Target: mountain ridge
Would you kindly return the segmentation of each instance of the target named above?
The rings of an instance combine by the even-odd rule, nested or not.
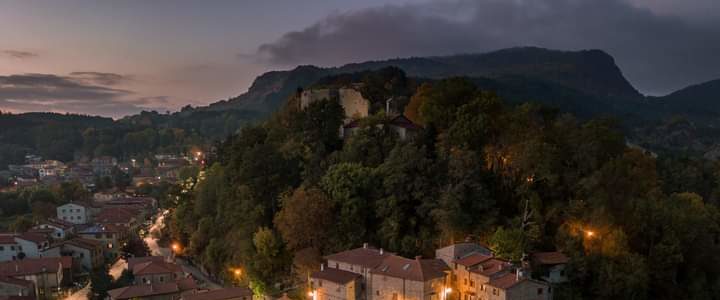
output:
[[[423,78],[436,79],[455,76],[476,77],[495,79],[511,76],[521,76],[536,80],[547,81],[567,88],[571,88],[596,97],[630,98],[638,99],[643,97],[624,76],[612,56],[601,50],[562,51],[531,47],[512,48],[477,54],[462,54],[447,56],[413,57],[350,63],[342,66],[325,68],[306,65],[299,66],[291,70],[279,71],[271,71],[258,76],[246,93],[233,98],[197,108],[201,110],[245,109],[269,113],[275,110],[299,87],[307,86],[324,77],[333,75],[379,69],[392,66],[402,69],[408,76]]]

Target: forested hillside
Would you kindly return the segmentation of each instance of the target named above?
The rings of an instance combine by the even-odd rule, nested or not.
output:
[[[234,133],[245,124],[255,121],[260,117],[257,113],[235,110],[220,112],[190,112],[186,111],[170,114],[162,114],[155,112],[145,112],[118,120],[108,118],[67,114],[43,113],[11,114],[0,114],[0,170],[5,169],[8,164],[23,163],[25,154],[39,155],[45,158],[67,162],[81,156],[92,157],[107,155],[126,160],[132,157],[152,156],[157,153],[183,153],[188,147],[208,144]]]
[[[178,195],[169,228],[171,237],[183,245],[184,253],[196,258],[213,273],[231,276],[226,270],[240,266],[254,290],[271,294],[305,279],[308,271],[319,267],[321,255],[369,243],[403,255],[432,257],[434,248],[469,237],[489,245],[500,256],[517,262],[524,253],[559,250],[569,255],[571,283],[556,290],[557,299],[714,299],[720,291],[720,214],[717,207],[720,188],[720,166],[700,159],[655,158],[639,149],[629,148],[616,122],[608,119],[583,120],[564,112],[534,104],[512,104],[460,77],[416,84],[404,112],[425,127],[417,138],[402,142],[388,127],[376,126],[384,118],[381,111],[364,121],[361,129],[345,140],[338,139],[337,130],[343,118],[339,103],[319,100],[300,112],[294,98],[266,122],[248,126],[219,145],[211,166],[197,178],[194,189]],[[390,84],[378,87],[380,93],[394,94]]]

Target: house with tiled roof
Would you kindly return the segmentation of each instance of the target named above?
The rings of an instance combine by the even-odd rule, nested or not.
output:
[[[128,261],[128,269],[133,273],[135,280],[134,284],[148,284],[165,283],[175,281],[184,277],[184,272],[179,265],[165,261],[163,256],[155,256],[151,257],[130,258]]]
[[[88,224],[91,220],[91,210],[90,205],[82,203],[76,202],[72,202],[61,205],[56,208],[57,219],[68,222],[74,224]]]
[[[192,278],[187,278],[172,282],[152,284],[134,285],[111,290],[107,292],[111,300],[124,300],[129,299],[136,300],[174,300],[181,299],[181,294],[191,294],[197,289],[197,285]]]
[[[419,256],[414,259],[410,259],[394,255],[390,255],[383,260],[380,265],[371,270],[370,286],[372,290],[373,299],[380,300],[414,299],[421,300],[441,300],[446,299],[447,294],[450,290],[447,279],[451,271],[445,263],[439,259],[424,259]]]
[[[16,296],[31,297],[31,299],[34,299],[34,285],[32,281],[10,277],[4,276],[0,276],[0,300],[3,297]]]
[[[310,287],[313,300],[335,300],[339,299],[348,300],[355,300],[364,298],[363,283],[363,278],[360,274],[335,268],[327,268],[322,265],[320,271],[313,272],[310,276]]]
[[[69,222],[51,218],[45,221],[41,222],[32,228],[35,229],[52,229],[53,231],[51,237],[55,239],[63,239],[69,234],[74,232],[73,224]]]
[[[127,229],[123,227],[112,224],[94,224],[86,226],[78,227],[77,232],[78,236],[86,239],[95,240],[103,243],[103,248],[104,254],[107,259],[113,259],[119,256],[121,242],[125,240],[127,233]]]
[[[20,260],[5,262],[0,263],[0,277],[8,277],[33,282],[35,290],[34,293],[40,298],[47,296],[53,296],[62,284],[72,281],[72,257],[56,257],[50,258],[46,257],[44,258],[28,258]]]
[[[562,253],[556,251],[554,252],[539,252],[531,254],[531,263],[535,274],[544,280],[553,284],[568,282],[568,278],[566,272],[566,266],[569,261],[568,257]]]
[[[54,244],[49,248],[43,252],[43,256],[48,257],[54,257],[67,256],[72,257],[77,269],[81,269],[85,271],[90,271],[102,265],[105,261],[103,252],[104,246],[103,242],[96,240],[89,239],[78,237],[76,237],[71,239],[59,242]]]
[[[50,239],[46,234],[34,232],[27,232],[25,233],[0,233],[0,261],[10,261],[25,258],[34,258],[41,257],[41,252],[49,247],[50,243]]]
[[[229,288],[224,288],[216,290],[205,291],[201,292],[189,293],[184,293],[181,299],[184,300],[253,300],[253,291],[246,287],[231,287]]]
[[[501,272],[491,277],[490,282],[483,283],[476,299],[481,300],[548,300],[552,299],[552,290],[549,284],[545,282],[534,280],[523,274],[521,270],[517,269],[515,270]]]
[[[361,275],[364,283],[364,299],[371,299],[371,292],[370,271],[382,263],[383,260],[393,254],[383,250],[382,248],[378,249],[370,246],[365,242],[362,247],[344,251],[326,256],[327,267],[346,271],[359,274]]]

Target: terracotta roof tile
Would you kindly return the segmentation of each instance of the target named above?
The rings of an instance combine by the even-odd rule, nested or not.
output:
[[[476,252],[456,260],[454,262],[460,265],[462,265],[467,267],[471,267],[476,265],[491,258],[492,258],[492,256],[486,255],[479,253]]]
[[[425,281],[441,277],[444,277],[449,269],[445,263],[439,259],[422,259],[418,258],[414,259],[409,259],[395,255],[391,255],[383,260],[381,264],[372,270],[371,273],[376,274],[380,274],[393,277],[403,278],[416,281]]]
[[[47,273],[54,273],[58,272],[59,268],[70,268],[72,265],[72,257],[55,257],[49,258],[45,258],[28,258],[21,260],[2,262],[0,262],[0,276],[19,276],[42,273],[44,268]]]
[[[234,287],[230,288],[226,288],[193,294],[190,294],[183,296],[183,300],[222,300],[240,298],[244,297],[251,298],[253,294],[252,290],[248,288],[242,287]]]
[[[311,278],[315,278],[325,280],[332,282],[341,284],[345,284],[351,281],[361,277],[361,275],[359,274],[334,268],[324,268],[323,270],[314,272],[311,274]]]
[[[544,265],[549,265],[566,264],[569,260],[567,256],[560,252],[540,252],[532,254],[532,261],[537,264]]]
[[[469,270],[471,272],[483,275],[488,277],[507,270],[511,267],[510,263],[504,260],[496,258],[491,258],[477,265]]]
[[[387,252],[370,247],[362,247],[337,253],[326,256],[326,260],[332,260],[362,266],[368,268],[373,268],[379,265],[385,258],[393,254],[388,252]]]

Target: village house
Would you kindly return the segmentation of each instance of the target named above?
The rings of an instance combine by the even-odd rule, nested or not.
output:
[[[50,244],[50,239],[45,235],[39,233],[28,232],[20,234],[12,233],[0,233],[0,261],[9,261],[26,258],[34,258],[41,257],[42,251],[48,248]]]
[[[159,284],[173,282],[184,277],[184,273],[181,267],[177,264],[166,262],[164,257],[160,256],[152,256],[148,257],[128,258],[128,269],[133,273],[135,280],[134,284]]]
[[[560,252],[539,252],[531,255],[531,261],[534,273],[535,271],[539,277],[552,284],[566,283],[569,280],[565,271],[569,258]]]
[[[372,299],[372,291],[370,279],[370,271],[381,264],[384,259],[393,254],[384,251],[383,249],[375,249],[364,242],[363,247],[349,250],[326,256],[327,264],[328,268],[333,268],[359,274],[362,276],[362,280],[360,288],[361,295],[361,299]]]
[[[107,224],[103,225],[99,224],[93,224],[78,230],[77,235],[83,238],[102,242],[104,254],[106,258],[111,260],[118,257],[120,250],[120,243],[126,239],[126,229],[112,224]]]
[[[27,280],[19,279],[11,277],[4,276],[0,276],[0,300],[4,297],[11,299],[16,299],[13,297],[27,297],[27,299],[35,299],[34,294],[35,289],[33,282]]]
[[[126,207],[118,206],[116,207],[106,207],[101,209],[93,218],[94,222],[96,223],[105,225],[110,224],[117,226],[120,226],[128,228],[132,228],[139,223],[137,218],[141,216],[141,212],[140,209],[133,207]]]
[[[112,170],[116,167],[118,163],[116,158],[108,156],[102,156],[100,157],[93,158],[90,164],[92,167],[93,173],[98,176],[112,176]]]
[[[406,140],[415,136],[419,133],[422,128],[403,115],[398,115],[389,117],[380,124],[376,125],[378,128],[382,128],[386,126],[396,134],[400,140]],[[343,126],[340,132],[340,138],[348,138],[362,128],[362,119],[357,119],[351,121]]]
[[[72,202],[62,205],[61,205],[56,208],[57,214],[57,219],[75,224],[86,224],[90,222],[91,218],[91,210],[90,205]]]
[[[32,228],[35,229],[50,229],[52,230],[51,234],[52,238],[57,239],[63,239],[75,231],[72,223],[64,221],[57,219],[48,219],[48,220],[41,222]]]
[[[490,281],[480,285],[481,289],[478,292],[478,300],[484,300],[548,300],[552,299],[552,291],[548,283],[535,280],[529,278],[521,271],[517,269],[512,271],[505,271],[491,277]]]
[[[72,257],[77,269],[81,269],[85,271],[90,271],[100,266],[104,263],[103,248],[103,243],[99,241],[77,237],[72,239],[63,241],[57,244],[55,244],[43,252],[43,256],[48,257],[54,257],[67,256]]]
[[[185,278],[174,282],[153,284],[134,285],[111,290],[108,293],[111,300],[124,300],[128,299],[137,300],[174,300],[181,299],[182,295],[187,294],[192,294],[197,290],[197,286],[195,282],[192,278]]]
[[[214,290],[200,292],[190,293],[183,293],[181,300],[253,300],[253,292],[249,288],[243,287],[232,287],[230,288],[225,288]]]
[[[373,300],[445,300],[451,291],[447,281],[450,270],[442,260],[438,259],[423,259],[419,256],[414,259],[409,259],[395,255],[391,255],[384,259],[381,264],[371,271],[371,286],[373,290]]]
[[[313,272],[310,276],[310,295],[313,300],[357,300],[364,298],[362,284],[363,280],[360,274],[335,268],[326,268],[321,264],[321,271]]]
[[[9,277],[32,282],[34,287],[34,293],[38,299],[44,299],[55,296],[62,285],[72,280],[72,258],[68,257],[57,257],[53,258],[26,258],[28,259],[0,263],[0,277]]]

